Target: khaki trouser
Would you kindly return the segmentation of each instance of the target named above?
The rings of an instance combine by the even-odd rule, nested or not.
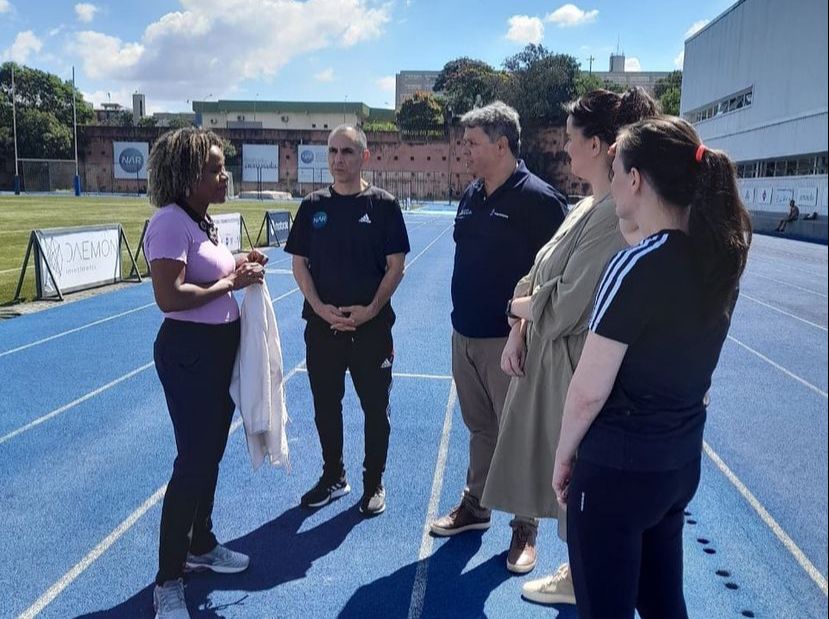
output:
[[[453,330],[452,343],[452,369],[463,419],[470,433],[469,460],[464,501],[478,516],[489,515],[489,510],[480,506],[479,501],[482,495],[498,435],[500,419],[510,379],[501,369],[500,360],[507,338],[468,338]]]

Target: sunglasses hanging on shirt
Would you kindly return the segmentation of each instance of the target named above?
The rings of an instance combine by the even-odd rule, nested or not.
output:
[[[192,220],[197,223],[200,229],[205,232],[209,240],[215,245],[219,245],[219,237],[217,227],[210,216],[206,212],[203,216],[199,216],[195,211],[185,204],[181,202],[177,202],[177,204],[181,209],[185,211]]]

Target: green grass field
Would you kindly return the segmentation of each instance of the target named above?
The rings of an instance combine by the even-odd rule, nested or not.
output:
[[[0,306],[12,303],[31,231],[37,229],[120,223],[124,230],[131,249],[134,254],[144,223],[155,210],[144,197],[129,198],[125,197],[17,196],[0,196]],[[299,203],[268,201],[235,201],[211,206],[210,213],[241,213],[254,243],[266,210],[278,210],[285,209],[295,212]],[[26,301],[35,298],[34,261],[31,257],[21,295]],[[130,265],[125,250],[122,254],[123,276],[129,273]],[[144,269],[143,257],[138,265]]]

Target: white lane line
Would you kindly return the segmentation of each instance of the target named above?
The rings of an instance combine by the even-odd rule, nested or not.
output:
[[[803,552],[756,498],[710,446],[707,442],[703,442],[704,451],[726,477],[746,500],[779,540],[793,556],[798,563],[821,590],[824,596],[828,596],[827,585],[827,580],[806,556]]]
[[[123,521],[103,540],[56,582],[33,604],[19,615],[17,619],[31,619],[36,616],[50,603],[72,582],[105,552],[151,508],[163,498],[167,483],[161,487],[138,508]]]
[[[13,268],[0,270],[0,274],[2,274],[15,271],[20,271],[20,267],[15,267],[17,268]]]
[[[36,341],[4,352],[0,353],[0,357],[12,354],[62,337],[121,317],[155,306],[155,303],[150,303],[127,311],[74,328]]]
[[[4,436],[0,437],[0,445],[5,442],[60,414],[73,407],[107,390],[145,370],[153,366],[155,362],[150,362],[132,371],[65,405],[19,428]],[[299,288],[295,288],[290,291],[272,300],[273,302],[283,299],[299,290]]]
[[[810,321],[793,314],[771,304],[767,303],[747,294],[740,292],[739,297],[741,298],[745,298],[753,302],[789,317],[802,322],[825,332],[829,331],[826,327]]]
[[[268,268],[265,270],[266,274],[291,275],[294,273],[291,269],[272,269]]]
[[[96,396],[105,391],[152,367],[154,363],[150,362],[92,391],[69,403],[64,405],[5,435],[0,438],[0,444],[1,444],[35,427],[77,405]]]
[[[429,557],[432,553],[433,539],[430,533],[430,523],[436,518],[443,484],[443,476],[447,458],[449,439],[452,423],[452,417],[457,397],[455,383],[452,381],[446,408],[444,422],[433,481],[431,494],[423,530],[421,543],[408,614],[408,619],[419,619],[422,615],[428,576]]]
[[[783,285],[809,293],[810,293],[823,298],[827,298],[827,295],[818,291],[791,283],[786,281],[758,273],[748,271],[748,275],[762,278]]]
[[[454,223],[447,227],[442,230],[433,241],[428,244],[422,251],[418,253],[416,257],[409,261],[405,268],[408,270],[418,259],[440,239],[446,232],[454,227]]]
[[[300,290],[297,286],[289,291],[279,296],[275,297],[270,300],[273,302],[277,302],[285,298]]]
[[[159,488],[137,509],[124,520],[83,558],[68,571],[29,607],[19,615],[17,619],[32,619],[37,615],[99,558],[121,537],[149,510],[162,500],[168,484],[165,484]],[[304,362],[304,359],[283,378],[283,386],[295,375]],[[241,419],[237,419],[231,427],[229,435],[236,431],[242,424]]]
[[[755,355],[764,361],[782,372],[791,378],[797,381],[825,398],[829,397],[826,391],[824,391],[797,375],[787,369],[756,350],[747,345],[729,334],[728,339]]]

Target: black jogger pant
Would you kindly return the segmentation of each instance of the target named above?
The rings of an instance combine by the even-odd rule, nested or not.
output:
[[[643,472],[627,471],[601,466],[582,460],[576,462],[568,492],[567,517],[567,538],[570,562],[580,619],[633,619],[635,610],[645,619],[688,619],[683,590],[683,567],[682,534],[685,508],[695,494],[700,478],[700,458],[696,459],[681,468],[673,471]]]
[[[212,531],[212,513],[220,461],[223,455],[235,406],[229,394],[229,388],[240,335],[240,321],[227,324],[213,325],[166,319],[160,328],[154,347],[155,364],[165,395],[175,434],[177,453],[172,474],[166,490],[162,510],[159,549],[159,570],[156,577],[156,584],[181,577],[188,550],[196,555],[208,552],[216,546],[217,541]]]
[[[389,397],[392,379],[393,345],[391,331],[392,321],[382,315],[361,326],[354,332],[340,332],[332,330],[328,324],[317,318],[309,319],[305,328],[306,362],[314,404],[316,425],[322,449],[324,467],[323,476],[329,480],[337,479],[344,473],[342,401],[345,389],[345,371],[349,370],[365,416],[364,434],[365,438],[364,477],[367,486],[380,483],[386,464],[390,434]]]

